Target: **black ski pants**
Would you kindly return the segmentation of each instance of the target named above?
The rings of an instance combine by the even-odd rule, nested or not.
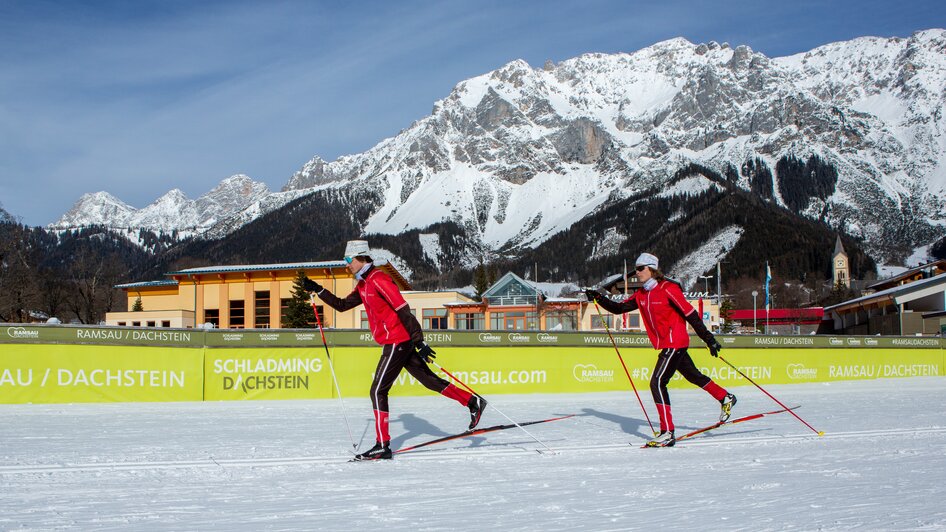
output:
[[[416,355],[411,341],[398,344],[382,345],[382,354],[377,366],[370,391],[371,400],[374,409],[383,412],[389,412],[388,401],[388,394],[402,369],[406,369],[409,373],[423,385],[434,392],[441,393],[448,386],[449,382],[437,376],[430,368],[426,362]]]
[[[678,371],[691,383],[702,388],[712,380],[702,373],[695,365],[686,348],[665,348],[660,353],[650,382],[650,386],[655,404],[671,405],[667,389],[667,385],[674,374]]]

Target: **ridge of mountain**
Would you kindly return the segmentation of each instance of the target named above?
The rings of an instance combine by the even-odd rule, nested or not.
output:
[[[468,267],[485,258],[524,256],[578,223],[625,199],[679,185],[678,174],[694,164],[724,178],[727,193],[750,192],[766,202],[863,242],[869,256],[894,264],[943,237],[946,214],[946,125],[942,111],[946,103],[946,30],[921,30],[907,38],[866,37],[827,45],[789,57],[769,58],[745,46],[710,43],[695,44],[678,37],[629,54],[588,54],[537,69],[518,59],[498,69],[461,82],[423,118],[365,152],[327,162],[316,156],[302,166],[278,193],[254,187],[246,176],[238,176],[246,193],[198,206],[174,190],[139,212],[106,193],[84,196],[53,228],[63,229],[93,222],[126,230],[143,227],[219,240],[309,196],[331,198],[338,209],[359,208],[352,234],[396,236],[448,225],[470,253],[464,264],[438,263],[443,267]],[[602,258],[621,245],[606,245],[593,253]],[[695,180],[697,196],[712,181]],[[441,242],[445,256],[455,252]],[[167,216],[174,208],[184,215]]]

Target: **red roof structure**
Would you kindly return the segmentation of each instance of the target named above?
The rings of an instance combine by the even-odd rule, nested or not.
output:
[[[765,324],[766,322],[771,325],[786,324],[802,324],[815,325],[820,323],[824,315],[824,307],[808,307],[810,308],[792,309],[771,309],[767,312],[763,307],[754,311],[752,309],[742,310],[734,310],[730,312],[729,319],[735,321],[746,322],[754,319],[760,324]]]

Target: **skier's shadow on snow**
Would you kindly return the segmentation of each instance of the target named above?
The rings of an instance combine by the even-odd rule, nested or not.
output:
[[[449,436],[460,433],[463,429],[453,432],[447,432],[432,424],[426,420],[413,414],[406,413],[398,416],[395,421],[401,423],[404,429],[403,434],[397,437],[392,438],[391,443],[392,447],[397,448],[404,446],[404,443],[412,438],[419,436],[426,436],[432,439],[435,438]],[[470,446],[475,446],[480,444],[486,440],[486,438],[477,436],[471,436],[464,439],[470,443]]]
[[[630,434],[636,434],[644,436],[648,438],[653,437],[649,427],[645,420],[623,416],[590,408],[583,408],[581,416],[589,416],[598,418],[615,424],[619,426],[623,432]]]

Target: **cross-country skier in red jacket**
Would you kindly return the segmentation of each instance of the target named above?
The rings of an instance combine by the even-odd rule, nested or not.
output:
[[[639,310],[649,338],[655,349],[661,350],[651,379],[650,386],[660,419],[660,434],[646,444],[652,447],[667,447],[675,445],[674,428],[667,385],[677,370],[690,382],[702,388],[721,403],[720,422],[725,421],[730,417],[732,407],[737,403],[735,397],[698,370],[687,351],[689,344],[687,322],[707,345],[712,356],[716,357],[722,348],[711,332],[707,330],[698,313],[685,298],[679,284],[666,278],[658,268],[658,257],[645,252],[638,257],[636,264],[637,278],[644,283],[642,288],[620,303],[611,300],[599,291],[591,289],[585,292],[589,300],[594,300],[611,313],[618,314]]]
[[[374,340],[383,347],[370,392],[375,421],[376,443],[370,450],[356,456],[356,459],[391,459],[393,454],[390,448],[388,394],[402,367],[427,388],[455,400],[469,408],[471,419],[469,426],[470,431],[477,425],[487,404],[486,400],[453,385],[434,374],[427,364],[436,354],[425,341],[421,327],[396,285],[389,276],[374,266],[366,240],[354,240],[347,243],[345,257],[348,268],[358,281],[353,291],[342,300],[314,281],[306,278],[304,289],[315,293],[327,304],[338,311],[345,311],[363,304]]]

